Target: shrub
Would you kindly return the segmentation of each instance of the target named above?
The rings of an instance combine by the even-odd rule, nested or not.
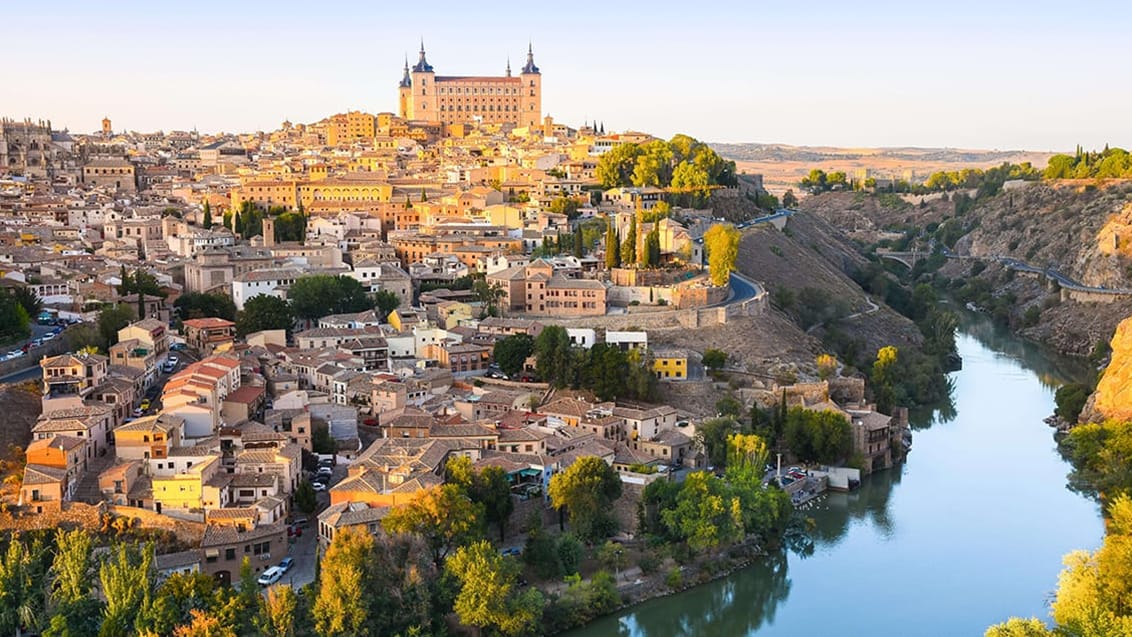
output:
[[[680,588],[683,583],[682,569],[679,566],[671,568],[665,579],[665,583],[669,588],[676,589]]]

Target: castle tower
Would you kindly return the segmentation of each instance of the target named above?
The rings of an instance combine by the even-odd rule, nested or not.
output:
[[[275,246],[275,221],[274,217],[265,216],[262,220],[262,227],[263,245],[269,248]]]
[[[529,42],[527,61],[520,74],[521,84],[521,90],[519,126],[533,128],[540,126],[541,116],[541,74],[533,59],[533,47]]]
[[[410,118],[410,112],[412,93],[412,83],[407,55],[406,54],[404,65],[403,76],[399,84],[399,116],[403,118]]]
[[[430,121],[439,121],[438,107],[434,98],[436,93],[435,82],[435,74],[432,66],[427,62],[424,44],[422,38],[418,63],[413,66],[411,74],[411,85],[412,97],[410,102],[412,111],[406,116],[410,119]]]

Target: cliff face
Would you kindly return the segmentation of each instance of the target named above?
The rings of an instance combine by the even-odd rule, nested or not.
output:
[[[1110,362],[1097,386],[1094,394],[1090,397],[1081,414],[1081,421],[1096,422],[1110,419],[1125,420],[1132,420],[1132,318],[1126,318],[1118,326],[1111,341],[1112,352]]]

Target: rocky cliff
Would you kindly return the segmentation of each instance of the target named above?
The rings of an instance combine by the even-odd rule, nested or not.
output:
[[[1123,420],[1132,420],[1132,317],[1123,320],[1116,329],[1110,343],[1112,350],[1110,361],[1093,394],[1086,403],[1081,415],[1081,420],[1087,422],[1097,422],[1110,419]]]

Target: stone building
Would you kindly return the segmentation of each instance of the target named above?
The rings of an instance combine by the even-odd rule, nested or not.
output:
[[[410,68],[407,59],[399,89],[399,115],[406,119],[438,122],[449,125],[481,121],[485,123],[510,124],[517,127],[538,127],[541,122],[541,74],[533,59],[533,49],[528,48],[527,61],[517,77],[512,75],[509,61],[504,76],[438,76],[427,60],[422,42],[417,64]]]
[[[116,158],[102,158],[92,160],[82,166],[82,183],[91,186],[112,188],[118,191],[129,192],[136,192],[137,184],[135,168],[128,160]]]

